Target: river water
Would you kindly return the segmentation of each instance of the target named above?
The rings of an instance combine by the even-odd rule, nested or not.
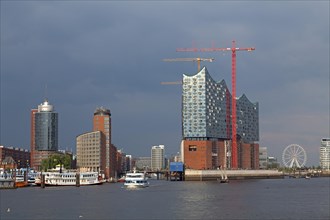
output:
[[[108,183],[96,186],[70,187],[28,187],[11,190],[1,190],[1,201],[0,205],[1,211],[0,219],[95,219],[264,219],[330,219],[330,177],[307,179],[289,179],[233,180],[228,183],[221,184],[214,181],[193,181],[181,182],[161,180],[150,180],[150,187],[141,189],[129,190],[123,187],[123,183]]]

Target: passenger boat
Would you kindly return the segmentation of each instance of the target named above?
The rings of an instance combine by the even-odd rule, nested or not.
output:
[[[98,172],[81,172],[66,171],[62,172],[44,172],[38,173],[38,174],[35,178],[35,184],[40,186],[42,182],[42,176],[44,176],[44,182],[45,186],[76,186],[97,185],[101,184],[105,182],[101,175],[100,176]],[[79,181],[78,183],[76,182]]]
[[[0,168],[0,189],[11,188],[16,188],[15,184],[15,180],[12,174],[10,173],[5,172],[3,168]]]
[[[144,172],[136,172],[135,168],[133,171],[134,172],[128,173],[126,175],[124,185],[127,188],[142,188],[147,187],[149,186],[149,182],[147,180],[146,173]]]

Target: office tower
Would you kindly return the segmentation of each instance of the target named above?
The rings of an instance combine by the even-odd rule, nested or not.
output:
[[[40,169],[41,163],[42,160],[48,158],[48,156],[58,151],[58,113],[55,112],[53,105],[50,104],[47,99],[39,105],[38,104],[38,109],[32,109],[31,112],[31,167],[32,167],[38,170]]]
[[[330,171],[330,138],[324,138],[321,140],[320,155],[320,163],[321,169],[325,170]]]
[[[77,167],[81,171],[88,171],[101,172],[105,170],[105,155],[106,157],[105,148],[105,138],[104,134],[100,131],[93,131],[95,132],[90,132],[82,134],[76,137],[77,162]]]
[[[151,150],[151,169],[156,171],[157,170],[161,170],[165,168],[165,156],[164,158],[165,149],[164,145],[161,145],[157,146],[153,146]]]
[[[38,150],[53,151],[57,151],[58,149],[58,115],[54,110],[53,106],[49,104],[49,103],[46,99],[43,103],[38,106],[38,112],[35,113],[35,149]]]
[[[125,161],[126,159],[126,167],[125,171],[129,171],[132,170],[132,155],[126,155]]]
[[[30,114],[30,166],[33,168],[35,168],[35,158],[34,160],[35,154],[35,113],[38,112],[38,109],[31,109]]]
[[[182,124],[183,140],[181,146],[181,154],[185,163],[187,168],[198,169],[215,169],[222,165],[230,168],[231,152],[231,137],[232,133],[231,126],[231,102],[232,98],[224,80],[217,82],[213,80],[205,67],[194,75],[183,75],[182,99]],[[237,120],[236,128],[237,132],[237,139],[238,147],[237,154],[239,168],[247,167],[252,168],[258,166],[255,161],[258,156],[258,146],[254,142],[259,140],[259,111],[258,103],[251,103],[244,94],[240,97],[236,98]],[[248,149],[243,148],[246,144],[250,145]]]
[[[101,131],[105,136],[105,168],[104,172],[107,179],[112,177],[112,178],[116,176],[116,165],[117,150],[115,146],[111,144],[111,115],[110,110],[103,107],[99,107],[94,111],[93,124],[93,131]]]

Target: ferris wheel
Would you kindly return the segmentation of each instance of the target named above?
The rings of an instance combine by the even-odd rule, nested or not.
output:
[[[306,151],[300,146],[296,144],[291,144],[284,149],[282,156],[282,161],[285,167],[289,167],[291,168],[293,167],[300,168],[304,166],[306,162],[307,158]]]

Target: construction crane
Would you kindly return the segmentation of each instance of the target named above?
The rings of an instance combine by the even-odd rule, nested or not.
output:
[[[227,51],[231,51],[232,53],[232,139],[231,166],[233,169],[237,169],[238,167],[237,143],[236,138],[236,119],[237,121],[236,114],[236,51],[250,51],[248,52],[255,50],[255,48],[254,47],[246,48],[237,48],[234,39],[232,42],[232,47],[230,48],[214,48],[216,47],[208,48],[204,48],[200,49],[196,48],[179,48],[175,51],[180,52],[206,52]]]
[[[179,85],[183,83],[180,81],[175,81],[173,82],[161,82],[162,85]]]
[[[214,60],[214,58],[174,58],[172,59],[163,59],[163,61],[168,62],[183,61],[188,61],[197,62],[198,70],[199,72],[200,70],[200,62],[203,61],[213,62]]]

